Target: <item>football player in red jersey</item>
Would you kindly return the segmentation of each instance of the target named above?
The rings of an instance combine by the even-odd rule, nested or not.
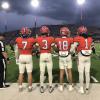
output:
[[[76,47],[76,50],[78,54],[78,67],[79,77],[80,87],[79,92],[81,93],[85,93],[86,90],[86,93],[88,93],[88,92],[90,81],[90,73],[91,59],[92,48],[92,44],[93,40],[91,36],[90,38],[87,31],[87,28],[84,26],[80,26],[77,31],[78,37],[77,35],[74,39],[74,47]],[[86,86],[86,87],[85,92],[83,86],[84,84],[84,73],[85,71]]]
[[[40,92],[43,93],[44,93],[44,83],[43,85],[44,81],[45,67],[47,67],[48,74],[49,80],[49,92],[51,93],[54,89],[52,85],[52,69],[53,65],[52,60],[51,49],[54,42],[54,38],[50,36],[49,37],[50,32],[49,28],[47,26],[43,26],[40,28],[40,32],[41,36],[40,35],[37,39],[36,37],[36,43],[37,41],[36,45],[39,46],[40,52],[40,65],[39,63],[40,67]]]
[[[62,27],[60,30],[60,37],[56,38],[55,41],[57,47],[59,51],[59,60],[60,74],[60,83],[59,90],[62,91],[63,91],[63,83],[64,75],[64,71],[68,71],[66,72],[68,76],[69,85],[69,89],[68,87],[69,91],[72,91],[73,90],[72,83],[72,61],[70,51],[71,46],[73,43],[73,38],[70,37],[70,30],[66,27]]]
[[[26,68],[28,75],[28,84],[29,82],[28,91],[31,92],[32,90],[32,71],[33,67],[32,56],[32,52],[33,46],[35,42],[35,39],[31,37],[30,38],[31,30],[26,27],[25,27],[21,29],[20,33],[21,37],[18,37],[16,40],[15,55],[17,63],[18,61],[19,69],[19,82],[18,80],[19,84],[19,91],[22,91],[23,89],[22,85],[23,81],[23,76],[25,69]]]

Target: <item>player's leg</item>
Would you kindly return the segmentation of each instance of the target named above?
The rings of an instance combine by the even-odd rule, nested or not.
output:
[[[70,55],[66,58],[67,62],[66,64],[67,68],[66,66],[67,70],[67,74],[68,76],[69,88],[68,86],[69,91],[72,91],[73,90],[72,83],[73,85],[72,72],[72,62],[71,55]]]
[[[45,69],[46,63],[45,65],[44,59],[45,55],[41,54],[40,55],[40,92],[43,93],[44,93],[44,79]]]
[[[23,90],[23,86],[22,85],[24,76],[23,76],[25,69],[25,64],[19,64],[19,76],[18,80],[19,86],[19,91],[21,92]]]
[[[64,71],[65,73],[64,69],[60,69],[60,85],[63,85],[64,77]]]
[[[52,72],[53,65],[52,60],[52,55],[50,54],[48,54],[48,58],[47,67],[49,80],[49,91],[50,93],[53,92],[54,88],[53,89],[52,82],[53,78],[51,77],[53,77]]]
[[[85,71],[86,83],[86,92],[87,94],[89,89],[90,83],[90,67],[91,65],[90,60],[90,56],[87,60],[86,64],[85,65]]]
[[[73,88],[73,83],[72,72],[72,68],[67,68],[68,77],[69,87],[68,85],[68,90],[71,91],[75,88]]]
[[[3,88],[3,84],[4,72],[4,68],[2,59],[0,59],[0,88]]]
[[[19,78],[18,79],[19,89],[20,93],[23,89],[22,82],[23,84],[23,77],[25,76],[23,76],[25,69],[26,64],[23,63],[23,59],[24,61],[23,56],[20,56],[19,59]]]
[[[59,62],[60,74],[60,81],[59,90],[62,92],[64,88],[63,87],[64,75],[65,70],[64,67],[63,58],[61,57],[59,57]]]
[[[83,89],[84,81],[84,58],[83,57],[79,57],[78,66],[79,78],[80,87],[79,92],[83,94],[84,92],[84,87]]]
[[[69,85],[70,84],[74,83],[73,82],[72,77],[72,68],[67,68],[68,78]]]
[[[30,54],[27,58],[26,56],[27,59],[26,64],[26,68],[28,75],[28,91],[31,92],[32,90],[32,73],[33,67],[32,56]]]
[[[28,85],[29,83],[28,87],[28,91],[31,92],[32,90],[32,72],[28,72]]]
[[[3,61],[4,70],[3,74],[4,72],[3,79],[3,85],[5,88],[11,86],[7,83],[6,82],[6,76],[7,64],[5,59],[1,60]]]

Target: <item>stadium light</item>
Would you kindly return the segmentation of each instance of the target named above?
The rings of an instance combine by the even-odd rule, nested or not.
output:
[[[31,5],[35,8],[39,7],[39,0],[32,0],[31,3]]]
[[[78,5],[83,5],[84,4],[86,0],[77,0]]]
[[[1,7],[4,11],[4,22],[5,32],[7,32],[7,23],[6,12],[10,7],[10,6],[9,2],[5,1],[1,3]]]
[[[31,6],[35,8],[38,8],[40,4],[39,0],[31,0]],[[36,36],[37,38],[38,34],[36,33],[37,21],[37,17],[35,15],[35,17],[34,21],[35,19],[34,23]]]
[[[81,7],[81,16],[80,15],[81,19],[81,23],[83,23],[83,7],[82,6],[85,4],[86,0],[77,0],[77,4]]]
[[[9,9],[10,8],[10,4],[6,1],[4,2],[2,2],[1,7],[5,10]]]

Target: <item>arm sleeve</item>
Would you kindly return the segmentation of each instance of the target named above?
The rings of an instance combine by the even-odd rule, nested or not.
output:
[[[0,43],[0,48],[1,46],[0,50],[1,52],[5,52],[5,47],[3,42],[1,40]]]

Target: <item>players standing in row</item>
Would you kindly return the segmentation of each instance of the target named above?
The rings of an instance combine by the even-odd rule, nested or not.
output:
[[[40,60],[39,64],[40,68],[40,92],[43,93],[44,93],[44,81],[45,67],[47,67],[49,79],[49,91],[50,93],[54,90],[52,84],[52,70],[53,66],[51,50],[53,45],[55,45],[56,48],[58,48],[59,53],[59,59],[60,77],[60,85],[59,87],[60,91],[63,91],[63,87],[64,71],[65,71],[67,76],[68,76],[69,87],[69,91],[71,91],[73,90],[72,83],[72,65],[71,52],[72,52],[76,51],[78,54],[78,67],[79,77],[80,87],[79,91],[80,93],[84,93],[83,84],[83,78],[84,70],[85,68],[86,82],[86,90],[90,89],[89,88],[90,78],[90,58],[91,52],[92,38],[87,36],[89,35],[87,33],[87,28],[83,26],[78,28],[78,36],[77,36],[73,38],[70,37],[70,32],[68,28],[66,27],[62,27],[60,30],[60,37],[58,37],[54,39],[53,37],[49,36],[50,35],[50,31],[48,27],[46,26],[42,26],[40,29],[40,36],[35,39],[33,38],[28,37],[30,33],[29,29],[26,28],[22,29],[21,34],[22,34],[21,37],[17,38],[16,40],[17,48],[15,51],[16,58],[19,62],[19,89],[22,90],[23,75],[25,68],[26,67],[28,74],[28,78],[29,86],[28,90],[31,91],[32,89],[32,65],[33,67],[32,60],[32,51],[34,43],[35,43],[35,45],[40,51]],[[19,51],[19,55],[18,57],[18,53]]]

